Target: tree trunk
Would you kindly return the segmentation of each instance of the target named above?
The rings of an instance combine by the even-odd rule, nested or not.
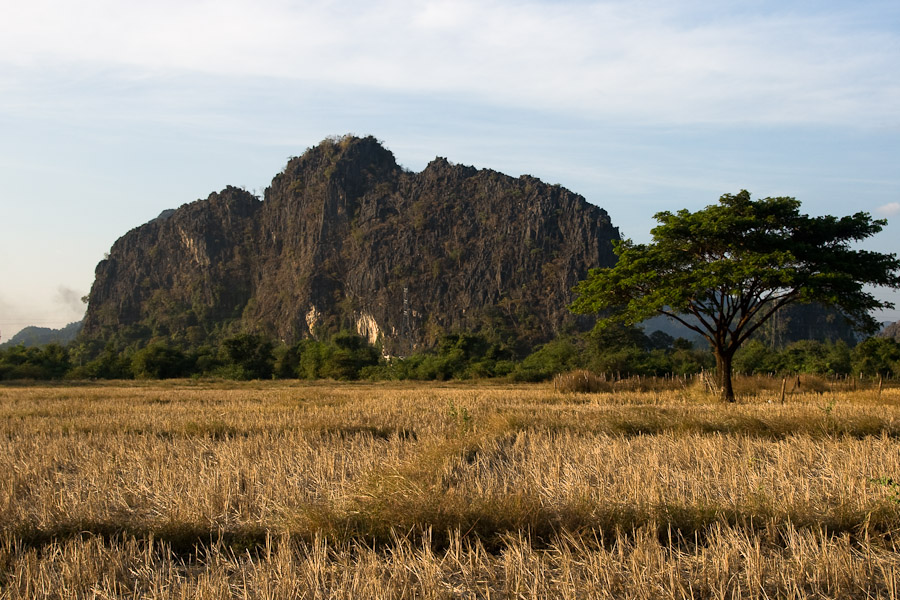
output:
[[[715,349],[717,376],[721,400],[729,402],[735,402],[735,398],[732,383],[732,364],[733,352],[722,351],[718,349]]]

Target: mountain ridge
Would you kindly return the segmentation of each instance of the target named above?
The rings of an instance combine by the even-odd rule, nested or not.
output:
[[[454,164],[439,156],[417,174],[403,169],[375,137],[327,139],[289,162],[266,190],[263,200],[232,186],[169,212],[124,234],[97,267],[81,339],[124,346],[161,338],[187,345],[212,343],[224,336],[241,331],[259,333],[289,343],[307,337],[319,338],[347,328],[382,346],[385,354],[402,355],[434,346],[443,334],[453,331],[484,331],[525,348],[548,340],[567,329],[588,324],[568,312],[573,287],[591,268],[614,265],[612,242],[620,237],[605,211],[559,185],[548,185],[527,174],[516,178],[492,170]]]
[[[67,344],[75,339],[81,330],[82,326],[82,321],[77,321],[68,324],[61,328],[54,328],[38,326],[27,326],[20,330],[9,339],[0,344],[0,349],[6,349],[20,344],[26,347],[41,346],[52,343],[57,343],[63,345]]]

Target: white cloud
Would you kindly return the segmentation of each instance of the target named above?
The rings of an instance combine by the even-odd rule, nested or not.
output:
[[[900,215],[900,202],[892,202],[887,204],[880,206],[876,209],[876,213],[882,216],[887,217],[892,217]]]
[[[844,29],[845,15],[810,14],[718,15],[702,21],[682,8],[655,2],[517,2],[510,0],[311,2],[228,0],[125,2],[117,0],[33,0],[7,6],[0,29],[0,86],[4,78],[3,64],[33,71],[63,65],[126,68],[138,75],[196,72],[237,78],[259,76],[303,80],[319,84],[356,84],[393,92],[454,95],[496,104],[573,113],[588,117],[607,116],[663,123],[742,122],[802,122],[900,126],[899,36],[868,28]]]

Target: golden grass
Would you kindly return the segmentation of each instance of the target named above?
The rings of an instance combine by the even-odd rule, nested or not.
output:
[[[900,557],[895,546],[900,514],[891,486],[873,480],[900,476],[900,389],[794,392],[782,405],[779,391],[761,389],[734,406],[717,403],[700,384],[622,383],[601,394],[563,394],[549,386],[369,384],[328,384],[179,382],[57,386],[0,386],[0,598],[60,597],[224,598],[681,597],[898,598]]]

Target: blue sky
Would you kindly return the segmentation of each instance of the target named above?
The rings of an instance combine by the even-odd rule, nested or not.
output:
[[[95,266],[119,236],[170,208],[201,198],[230,184],[261,192],[288,159],[330,135],[371,134],[382,140],[403,166],[418,171],[436,156],[514,175],[526,173],[573,190],[606,209],[625,237],[647,242],[656,211],[701,208],[724,194],[748,189],[756,196],[796,196],[809,214],[847,214],[862,210],[892,222],[864,247],[886,253],[900,250],[900,53],[900,2],[743,2],[613,1],[523,2],[508,0],[322,2],[161,0],[156,2],[32,0],[5,5],[0,26],[0,327],[4,340],[25,325],[61,326],[81,317]],[[881,316],[885,320],[900,319],[896,309]]]

